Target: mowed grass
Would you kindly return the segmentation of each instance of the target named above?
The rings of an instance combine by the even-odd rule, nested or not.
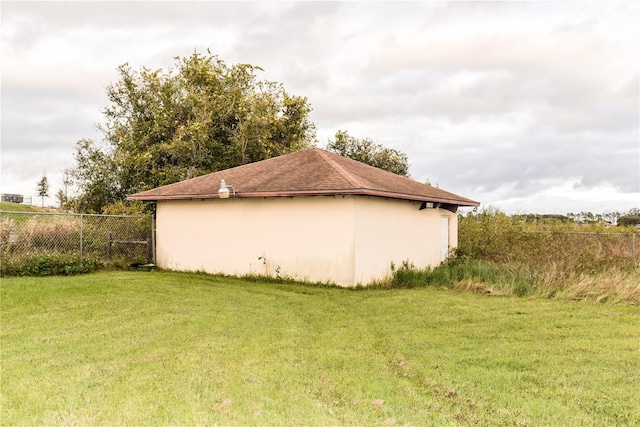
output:
[[[112,272],[73,277],[22,278],[1,279],[1,424],[6,425],[432,425],[507,425],[528,426],[639,425],[640,417],[640,309],[636,306],[488,296],[429,288],[377,290],[350,290],[289,284],[260,283],[205,275],[164,272]]]
[[[44,209],[41,209],[36,206],[29,205],[17,203],[7,202],[0,201],[0,210],[6,211],[23,212],[37,212],[44,211]]]

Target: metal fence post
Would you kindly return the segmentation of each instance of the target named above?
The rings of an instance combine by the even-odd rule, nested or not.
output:
[[[112,233],[108,233],[107,255],[107,258],[110,260],[112,257],[113,242],[113,238]]]
[[[83,264],[83,214],[80,214],[80,265],[82,268]]]
[[[152,256],[151,263],[156,264],[156,246],[155,225],[155,211],[151,216],[150,220],[151,222],[151,246]]]

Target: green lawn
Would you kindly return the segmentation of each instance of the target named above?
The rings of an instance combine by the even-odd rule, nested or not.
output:
[[[640,307],[601,305],[595,303],[496,297],[433,289],[349,290],[288,284],[268,284],[202,275],[164,272],[113,272],[73,277],[15,278],[1,280],[1,424],[6,425],[406,425],[506,425],[529,426],[640,425]]]

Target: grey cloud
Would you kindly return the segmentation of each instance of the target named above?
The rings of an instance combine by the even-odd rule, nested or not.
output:
[[[284,6],[270,10],[268,14],[255,16],[249,27],[243,33],[234,47],[239,56],[251,58],[259,65],[278,64],[282,69],[286,69],[290,64],[321,64],[323,58],[331,54],[332,37],[321,38],[330,30],[337,13],[341,6],[336,3],[280,3]]]
[[[165,2],[161,4],[145,1],[116,2],[108,1],[96,1],[92,2],[3,2],[2,11],[5,16],[10,15],[12,20],[19,21],[23,31],[17,34],[28,35],[34,27],[54,31],[87,27],[93,30],[118,28],[123,29],[135,28],[144,29],[148,25],[169,25],[175,28],[204,24],[233,26],[252,20],[255,14],[272,7],[267,3],[236,2]],[[24,23],[32,23],[26,29]],[[27,36],[24,41],[30,41]]]
[[[631,133],[623,136],[623,141],[612,145],[601,143],[586,136],[574,139],[570,136],[546,134],[522,135],[515,141],[495,141],[491,144],[476,144],[474,140],[466,144],[453,144],[435,151],[424,148],[422,158],[418,157],[422,163],[422,170],[428,170],[430,176],[446,177],[446,181],[439,181],[455,187],[468,187],[471,183],[478,192],[493,192],[506,185],[512,185],[511,195],[519,197],[524,197],[533,195],[544,189],[549,182],[559,182],[567,178],[578,179],[580,188],[588,188],[609,184],[624,192],[640,192],[638,173],[640,167],[637,146],[633,141],[638,135]]]
[[[2,113],[2,144],[4,149],[39,150],[53,150],[57,148],[68,147],[84,136],[91,137],[100,112],[94,110],[95,100],[81,93],[77,94],[68,93],[61,89],[51,88],[47,90],[10,87],[2,90],[2,104],[10,107]]]
[[[413,177],[438,182],[444,188],[464,195],[485,194],[508,198],[531,197],[558,183],[573,181],[579,190],[609,184],[623,192],[638,192],[639,153],[638,140],[638,54],[630,40],[638,39],[637,3],[443,2],[358,3],[310,2],[251,3],[197,2],[3,3],[3,59],[32,65],[22,76],[15,74],[20,68],[3,66],[2,114],[3,165],[23,147],[60,147],[69,142],[64,154],[70,158],[77,135],[92,137],[100,108],[105,107],[104,86],[115,79],[114,68],[128,60],[133,67],[165,68],[173,65],[173,58],[209,48],[228,63],[245,62],[264,67],[259,77],[281,82],[290,93],[308,97],[320,135],[330,135],[342,128],[359,137],[368,137],[409,154]],[[49,65],[48,76],[32,70],[40,64],[30,56],[51,39],[78,48],[78,58],[67,58],[72,68],[83,62],[92,65],[72,73],[64,63]]]
[[[417,56],[411,48],[407,59],[384,55],[382,60],[374,60],[362,81],[382,83],[381,87],[391,94],[401,95],[409,88],[413,88],[414,93],[424,95],[424,99],[438,99],[440,113],[455,116],[460,112],[487,111],[493,107],[505,111],[523,108],[531,108],[537,105],[571,109],[593,104],[615,102],[619,107],[614,116],[624,114],[627,119],[635,113],[634,108],[637,104],[632,98],[625,102],[620,99],[616,100],[612,90],[615,83],[629,79],[629,70],[605,70],[598,74],[584,69],[590,64],[575,64],[569,60],[563,65],[545,64],[545,58],[535,57],[529,58],[526,63],[520,64],[515,52],[504,52],[500,46],[505,41],[501,41],[489,51],[503,51],[498,57],[492,59],[476,52],[456,52],[455,47],[448,49],[445,58],[439,57],[437,52],[429,51]],[[455,80],[456,74],[470,73],[475,75],[474,81],[462,87],[447,89],[447,83]],[[591,62],[607,62],[608,55],[594,56]],[[637,66],[637,61],[629,61],[629,67]],[[480,63],[473,62],[472,55],[479,59]],[[464,43],[464,49],[468,50],[469,43]],[[433,76],[441,76],[440,80]],[[369,90],[377,89],[371,86]]]

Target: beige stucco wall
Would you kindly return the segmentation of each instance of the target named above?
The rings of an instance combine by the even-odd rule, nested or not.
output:
[[[444,209],[430,209],[418,210],[422,202],[401,201],[381,198],[361,197],[355,205],[356,224],[355,231],[355,282],[365,284],[375,280],[382,279],[391,273],[391,262],[397,267],[402,265],[403,261],[407,261],[418,268],[432,267],[438,265],[445,254],[441,253],[442,232],[448,233],[449,250],[457,245],[457,215]],[[448,231],[443,231],[441,225],[441,217],[450,217]]]
[[[297,198],[243,199],[177,201],[157,202],[157,263],[160,267],[181,270],[202,270],[210,273],[276,275],[288,276],[311,281],[333,281],[339,284],[347,284],[353,282],[353,199],[321,197],[303,197]]]
[[[390,273],[391,261],[400,266],[403,260],[409,260],[419,267],[438,264],[440,260],[440,218],[444,215],[455,217],[451,212],[438,209],[418,210],[420,203],[370,197],[336,196],[332,197],[314,197],[173,201],[159,201],[157,206],[156,241],[156,262],[162,268],[239,275],[250,274],[286,276],[309,281],[333,282],[342,285],[366,284]],[[457,221],[451,220],[450,232],[452,237],[457,236]]]

